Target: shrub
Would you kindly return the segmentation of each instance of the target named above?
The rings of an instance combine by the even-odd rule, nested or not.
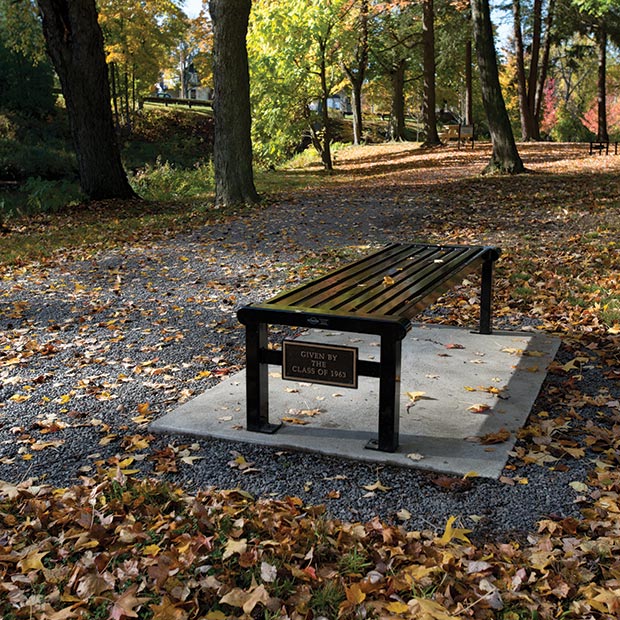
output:
[[[162,163],[158,162],[154,166],[148,165],[130,178],[130,182],[134,190],[141,196],[149,200],[164,200],[194,197],[212,193],[214,189],[213,173],[211,164],[198,164],[192,169],[177,168],[168,162]]]

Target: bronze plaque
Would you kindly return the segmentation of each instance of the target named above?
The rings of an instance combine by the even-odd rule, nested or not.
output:
[[[283,344],[283,356],[282,375],[283,379],[309,382],[357,389],[358,385],[357,365],[358,355],[358,349],[353,347],[335,346],[299,341],[285,340]]]

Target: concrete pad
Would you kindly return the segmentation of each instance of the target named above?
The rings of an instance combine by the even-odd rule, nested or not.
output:
[[[390,464],[461,475],[472,471],[483,477],[498,478],[502,471],[519,430],[525,422],[560,344],[559,339],[535,332],[497,332],[491,335],[482,335],[458,328],[419,325],[414,327],[403,343],[401,387],[400,447],[394,454],[365,449],[366,443],[377,435],[379,380],[360,376],[358,390],[282,380],[280,366],[270,367],[269,390],[271,423],[289,419],[277,433],[271,435],[245,431],[245,370],[231,377],[151,424],[151,431],[211,437],[313,452],[383,464]],[[358,347],[360,359],[379,360],[379,337],[337,332],[311,330],[301,338],[311,342]],[[492,444],[495,434],[506,435],[506,430],[511,434],[507,440]]]

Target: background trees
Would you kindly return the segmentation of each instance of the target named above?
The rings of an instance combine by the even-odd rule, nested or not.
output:
[[[103,37],[97,19],[97,13],[94,0],[86,0],[76,3],[65,0],[38,0],[47,48],[61,83],[66,104],[77,158],[82,191],[91,199],[110,198],[129,198],[135,195],[128,181],[122,165],[111,111],[108,72],[103,49]]]

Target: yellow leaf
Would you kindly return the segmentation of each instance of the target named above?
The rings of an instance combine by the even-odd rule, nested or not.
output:
[[[383,280],[384,287],[385,286],[391,286],[395,284],[395,280],[391,277],[389,276],[385,276]]]
[[[369,485],[364,485],[363,488],[369,491],[376,491],[378,490],[384,492],[391,490],[391,487],[388,487],[384,485],[378,480],[374,483]]]
[[[345,587],[345,590],[347,601],[353,605],[358,605],[362,603],[366,599],[366,595],[360,588],[359,584],[355,583],[348,588]]]
[[[152,544],[145,547],[144,548],[144,555],[155,556],[159,553],[161,549],[160,548],[157,544]]]
[[[414,403],[422,398],[426,393],[427,392],[421,391],[417,391],[413,392],[406,392],[406,396]]]
[[[48,552],[46,551],[42,552],[34,551],[18,562],[17,567],[24,573],[34,570],[41,570],[45,568],[41,562],[42,558],[46,556]]]
[[[27,401],[32,397],[29,395],[19,394],[15,394],[8,399],[13,402],[22,403]]]
[[[221,611],[217,610],[213,610],[208,612],[205,616],[205,620],[227,620],[228,616]]]
[[[562,369],[567,372],[571,370],[579,370],[582,364],[590,360],[586,357],[575,357],[574,359],[567,363],[561,366]]]
[[[429,599],[414,598],[407,602],[413,617],[417,620],[458,620],[458,617],[448,613],[445,607],[438,603]]]
[[[229,539],[225,546],[225,549],[223,554],[222,559],[226,559],[237,553],[238,554],[244,553],[247,549],[247,538],[237,540],[235,539]]]
[[[467,472],[463,477],[463,479],[480,477],[479,476],[479,473],[475,471],[469,471],[471,472]]]
[[[405,613],[409,611],[409,606],[403,602],[399,601],[394,601],[389,603],[386,607],[387,611],[392,613],[401,614]]]
[[[456,516],[450,516],[447,522],[444,533],[439,541],[439,544],[446,545],[455,539],[468,543],[471,541],[465,536],[473,530],[453,527],[457,518]]]

